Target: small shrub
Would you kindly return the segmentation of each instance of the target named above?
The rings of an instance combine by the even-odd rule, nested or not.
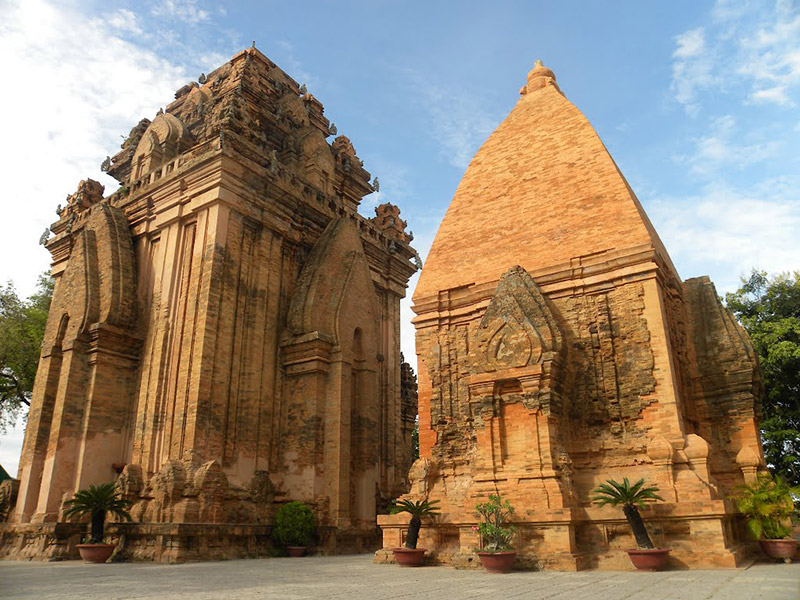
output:
[[[512,541],[516,528],[506,524],[513,514],[515,510],[507,499],[504,503],[500,495],[490,494],[487,502],[477,504],[476,509],[482,520],[476,528],[483,542],[483,551],[492,553],[512,551]]]
[[[314,516],[310,507],[300,502],[294,501],[282,506],[278,511],[274,520],[272,532],[273,537],[277,542],[286,546],[308,546],[313,541],[316,529]]]

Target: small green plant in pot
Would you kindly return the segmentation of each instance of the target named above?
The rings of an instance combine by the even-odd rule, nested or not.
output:
[[[274,539],[280,544],[286,546],[290,556],[298,557],[303,556],[314,538],[316,530],[314,515],[310,507],[300,502],[294,501],[282,506],[276,514],[273,524],[272,534]]]
[[[513,550],[512,543],[516,528],[508,523],[515,512],[513,507],[508,500],[503,501],[500,494],[489,494],[487,502],[476,504],[476,510],[481,519],[476,529],[481,538],[482,546],[478,554],[484,567],[491,573],[505,573],[511,570],[517,553]]]
[[[419,534],[423,518],[432,517],[439,514],[438,500],[424,500],[414,501],[406,499],[395,501],[390,510],[391,514],[407,513],[411,515],[407,532],[404,548],[393,548],[394,558],[398,565],[406,567],[421,566],[426,549],[417,547]]]
[[[73,498],[65,502],[66,509],[63,514],[65,518],[80,518],[88,515],[91,519],[89,539],[87,543],[77,545],[80,554],[85,561],[104,563],[112,555],[115,545],[103,543],[106,515],[110,514],[116,517],[130,521],[131,517],[128,511],[130,503],[119,495],[113,482],[96,485],[91,485],[87,488],[79,491],[74,494]]]
[[[800,497],[800,487],[791,487],[779,476],[772,476],[768,473],[760,473],[754,481],[740,486],[735,498],[739,511],[745,515],[747,532],[757,541],[767,556],[782,559],[788,563],[797,551],[798,540],[789,538],[792,532],[791,521],[796,515],[793,497]]]
[[[621,483],[610,479],[593,490],[592,500],[599,506],[609,505],[614,506],[622,506],[623,512],[630,526],[637,544],[638,548],[627,550],[633,564],[638,570],[654,571],[661,570],[667,562],[670,549],[663,549],[655,548],[642,519],[639,509],[644,508],[647,502],[663,500],[658,494],[658,487],[653,485],[646,485],[643,478],[631,485],[627,477]]]

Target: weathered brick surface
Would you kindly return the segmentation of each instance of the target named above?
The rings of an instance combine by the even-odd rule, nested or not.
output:
[[[591,125],[580,111],[566,99],[546,69],[531,72],[531,79],[516,106],[474,156],[441,223],[414,294],[415,301],[444,290],[472,283],[496,282],[511,265],[518,264],[529,271],[574,260],[584,256],[642,245],[657,248],[661,260],[670,260],[638,201]]]
[[[345,135],[327,143],[333,131],[320,103],[255,48],[241,52],[206,78],[181,88],[164,112],[133,127],[120,152],[104,166],[123,186],[104,200],[102,186],[88,179],[69,199],[49,241],[56,284],[21,462],[21,486],[12,528],[5,532],[4,555],[57,556],[70,552],[70,545],[35,542],[35,523],[59,523],[63,499],[86,485],[115,479],[132,503],[136,524],[125,528],[126,551],[133,557],[173,560],[246,554],[251,544],[261,545],[276,504],[292,499],[310,502],[317,514],[327,552],[374,544],[376,506],[404,492],[411,460],[408,398],[401,399],[399,304],[414,268],[409,235],[396,207],[385,203],[371,220],[357,214],[361,198],[373,190],[368,173]]]
[[[747,552],[731,500],[725,499],[734,486],[764,467],[757,428],[760,376],[748,338],[719,301],[708,279],[682,282],[639,203],[589,123],[560,91],[550,70],[538,64],[530,74],[519,103],[475,155],[442,222],[414,295],[419,363],[420,459],[411,469],[411,498],[441,500],[442,516],[422,527],[421,542],[436,560],[469,567],[480,540],[471,528],[477,521],[475,503],[498,491],[516,507],[518,564],[541,569],[627,568],[625,549],[635,544],[619,509],[591,505],[591,489],[608,478],[644,478],[658,485],[665,500],[643,514],[658,545],[671,547],[675,566],[735,566]],[[379,516],[385,543],[375,560],[390,560],[390,549],[401,544],[406,517]]]

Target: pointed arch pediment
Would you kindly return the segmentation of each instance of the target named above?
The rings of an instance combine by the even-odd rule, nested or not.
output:
[[[560,353],[563,347],[563,337],[547,301],[534,281],[522,267],[514,266],[501,277],[493,297],[474,335],[474,341],[477,351],[474,355],[473,372],[486,372],[535,365]]]
[[[48,323],[44,344],[51,346],[61,340],[71,341],[86,333],[91,325],[97,324],[114,326],[130,330],[135,327],[137,306],[136,301],[137,297],[133,243],[126,216],[121,210],[103,201],[92,207],[85,224],[76,232],[68,264],[60,280],[51,305],[51,311],[59,316]],[[69,323],[64,331],[61,322]]]
[[[157,116],[149,125],[143,134],[132,157],[133,173],[134,180],[161,166],[191,146],[191,136],[188,130],[178,117],[169,113],[164,113]]]
[[[67,342],[69,344],[87,331],[90,324],[97,321],[99,314],[99,275],[97,267],[97,258],[96,237],[93,231],[85,227],[74,233],[69,261],[54,290],[50,311],[57,318],[49,318],[43,346],[47,348]]]
[[[377,299],[368,264],[357,229],[346,219],[336,219],[329,224],[314,246],[301,273],[290,303],[287,322],[289,333],[298,336],[316,332],[334,344],[338,344],[341,338],[348,341],[353,333],[344,321],[349,321],[350,313],[357,312],[359,322],[372,334],[377,325],[379,314]],[[351,304],[357,305],[358,311],[352,310]]]

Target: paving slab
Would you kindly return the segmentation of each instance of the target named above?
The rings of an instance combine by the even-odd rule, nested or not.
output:
[[[672,571],[659,573],[591,571],[573,573],[546,571],[490,575],[481,570],[457,570],[447,567],[400,568],[395,565],[373,565],[371,555],[259,559],[167,565],[147,563],[120,563],[93,565],[76,561],[49,563],[0,561],[0,599],[89,600],[93,598],[112,599],[154,599],[165,600],[189,598],[198,600],[239,599],[273,599],[290,600],[313,599],[355,600],[366,599],[464,600],[484,598],[547,600],[579,600],[602,599],[627,600],[800,600],[800,564],[758,564],[746,569]]]

